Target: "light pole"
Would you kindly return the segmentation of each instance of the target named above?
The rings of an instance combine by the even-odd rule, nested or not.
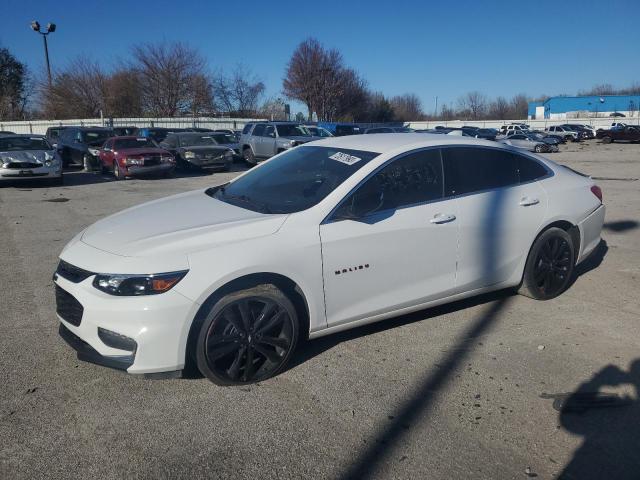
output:
[[[50,88],[52,82],[50,64],[49,59],[47,39],[48,34],[55,32],[57,26],[53,23],[48,23],[44,32],[41,29],[39,22],[34,20],[31,24],[31,28],[36,32],[42,35],[44,43],[45,56],[48,76],[48,83]]]

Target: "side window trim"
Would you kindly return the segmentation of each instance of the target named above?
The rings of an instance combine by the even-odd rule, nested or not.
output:
[[[345,203],[350,199],[353,194],[357,191],[369,180],[392,163],[405,157],[425,151],[437,150],[439,155],[442,178],[442,198],[431,200],[398,207],[392,210],[397,210],[435,203],[451,199],[452,197],[445,196],[445,176],[442,151],[442,146],[432,146],[420,148],[403,153],[388,160],[371,172],[364,178],[346,194],[320,223],[320,225],[341,221],[343,219],[334,219],[333,216],[341,207]],[[388,212],[390,209],[376,211],[373,215],[377,215],[384,212]]]

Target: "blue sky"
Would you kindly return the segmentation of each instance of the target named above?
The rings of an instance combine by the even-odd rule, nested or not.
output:
[[[391,96],[408,92],[416,93],[422,100],[426,111],[432,111],[436,95],[440,105],[453,102],[466,91],[479,90],[491,97],[502,94],[508,96],[523,92],[529,95],[572,93],[601,82],[623,87],[640,80],[640,0],[523,1],[441,1],[370,0],[365,2],[328,0],[311,2],[268,1],[114,0],[104,1],[0,0],[0,45],[8,48],[36,73],[44,70],[42,41],[28,27],[34,18],[44,24],[53,20],[59,29],[50,36],[50,52],[53,69],[79,54],[88,55],[108,67],[127,55],[132,43],[181,40],[200,49],[212,70],[231,70],[238,62],[248,66],[266,83],[268,95],[279,95],[286,64],[297,44],[308,36],[316,37],[327,47],[338,48],[343,54],[345,63],[360,72],[372,88]]]

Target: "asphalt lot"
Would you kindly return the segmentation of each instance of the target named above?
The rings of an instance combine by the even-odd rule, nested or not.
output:
[[[203,379],[147,380],[77,361],[74,352],[58,337],[51,277],[60,250],[78,231],[102,217],[137,203],[226,181],[235,172],[180,178],[115,182],[98,174],[68,173],[65,187],[50,188],[31,185],[0,187],[0,289],[3,298],[0,319],[0,361],[2,365],[0,399],[0,478],[306,478],[475,478],[479,479],[556,478],[565,470],[565,478],[637,478],[640,473],[640,362],[640,330],[640,144],[601,144],[591,141],[562,147],[552,159],[600,179],[608,211],[602,245],[586,264],[571,289],[554,301],[540,302],[503,292],[421,312],[310,342],[296,357],[295,366],[274,379],[250,387],[220,388]],[[554,395],[576,391],[581,389],[617,392],[631,398],[626,405],[561,415],[553,407]]]

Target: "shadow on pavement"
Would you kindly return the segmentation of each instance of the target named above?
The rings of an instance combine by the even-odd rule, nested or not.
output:
[[[602,479],[629,480],[638,480],[640,476],[640,358],[631,363],[628,372],[613,365],[608,365],[597,373],[588,381],[580,385],[576,391],[570,394],[556,395],[555,407],[560,410],[560,425],[569,432],[583,437],[583,443],[558,478],[564,480],[598,480]],[[619,387],[623,385],[629,386],[635,391],[635,396],[602,393],[603,388]]]
[[[622,232],[638,228],[640,223],[634,220],[623,220],[621,221],[607,222],[603,224],[603,229],[608,231],[617,232]]]

